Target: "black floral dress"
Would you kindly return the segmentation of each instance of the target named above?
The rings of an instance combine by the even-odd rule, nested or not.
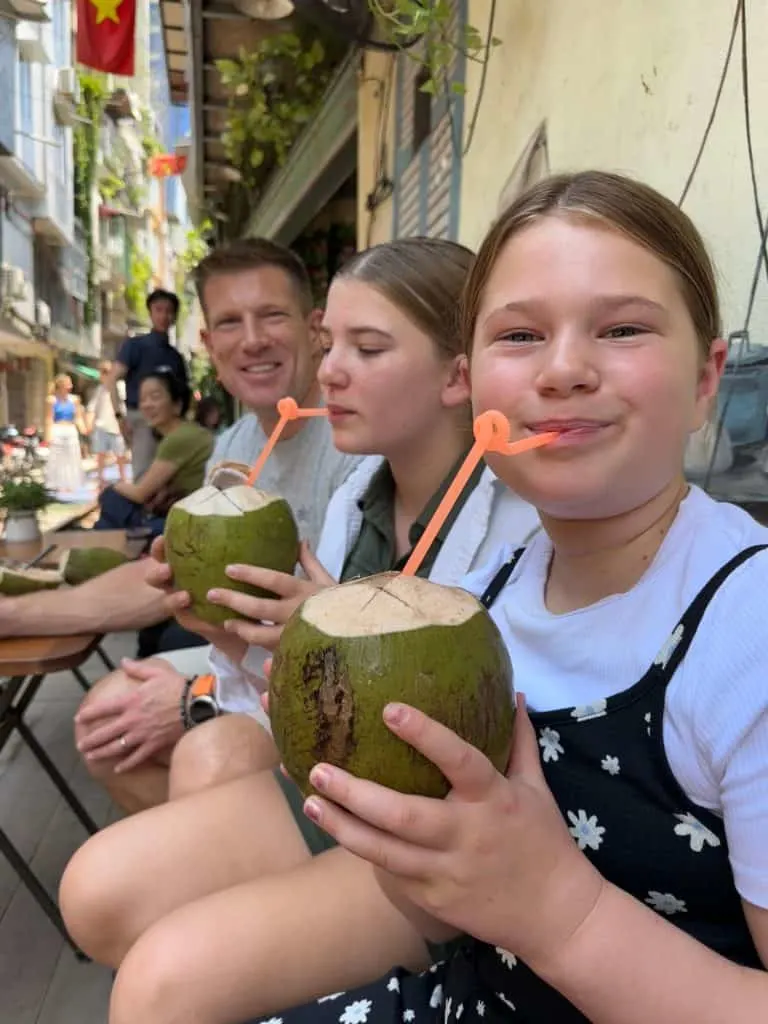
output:
[[[735,569],[765,546],[754,546],[739,553],[708,582],[685,612],[645,675],[628,690],[590,705],[530,715],[537,733],[545,776],[575,841],[605,877],[706,946],[737,963],[756,968],[763,967],[749,932],[731,871],[723,819],[691,802],[678,784],[668,764],[662,740],[662,721],[667,686],[686,654],[714,594]],[[466,937],[448,959],[417,975],[396,968],[385,978],[356,990],[335,994],[268,1019],[265,1024],[451,1024],[458,1022],[549,1024],[582,1024],[587,1019],[569,1002],[542,981],[510,952]]]

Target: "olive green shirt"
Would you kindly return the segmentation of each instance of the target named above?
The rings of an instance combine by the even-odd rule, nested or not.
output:
[[[394,519],[395,482],[388,463],[385,461],[374,474],[363,497],[358,503],[362,516],[361,528],[356,540],[348,554],[341,573],[341,582],[364,577],[387,571],[401,571],[411,552],[397,559]],[[475,469],[427,552],[416,575],[427,578],[446,538],[467,499],[479,481],[486,466],[481,462]],[[417,544],[454,477],[466,458],[466,451],[455,464],[409,529],[410,550]]]
[[[175,493],[185,496],[200,488],[203,484],[207,462],[213,449],[214,437],[209,430],[193,422],[184,422],[159,442],[155,457],[156,461],[170,462],[176,466],[176,472],[169,483]]]

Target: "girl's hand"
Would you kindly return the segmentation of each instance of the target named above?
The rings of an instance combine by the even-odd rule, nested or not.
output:
[[[212,589],[207,596],[212,603],[232,609],[252,621],[237,619],[228,620],[224,625],[227,632],[239,638],[247,644],[273,650],[277,647],[283,627],[292,613],[307,597],[336,582],[313,555],[306,544],[302,542],[300,553],[300,563],[308,578],[303,579],[293,575],[245,565],[232,565],[227,567],[226,574],[232,579],[265,589],[277,594],[278,598],[259,598],[226,589]]]
[[[317,765],[309,776],[313,786],[327,799],[311,796],[304,806],[308,816],[352,852],[391,877],[383,888],[452,927],[521,956],[532,966],[553,957],[587,918],[604,885],[602,877],[577,848],[541,772],[536,736],[522,702],[519,698],[512,753],[506,777],[497,772],[487,758],[448,729],[411,707],[391,703],[384,711],[385,722],[397,736],[423,754],[441,770],[453,787],[445,801],[400,794],[325,764]]]

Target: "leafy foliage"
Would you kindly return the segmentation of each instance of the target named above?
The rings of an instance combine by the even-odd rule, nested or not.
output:
[[[463,83],[450,80],[457,55],[461,54],[472,61],[484,62],[487,48],[500,45],[501,40],[494,37],[486,41],[475,26],[458,24],[455,0],[368,0],[369,8],[376,17],[387,41],[397,46],[410,58],[421,63],[427,73],[421,89],[434,96],[446,88],[453,94],[463,94],[465,90]]]
[[[78,106],[79,119],[74,128],[73,139],[75,190],[74,199],[75,215],[83,228],[88,264],[88,296],[84,311],[84,322],[87,327],[95,321],[96,301],[94,246],[92,228],[92,197],[97,171],[100,126],[107,92],[105,76],[80,70],[78,74],[80,86],[80,100]]]
[[[43,481],[42,464],[34,457],[27,457],[21,462],[4,467],[0,473],[0,507],[10,512],[31,511],[41,509],[52,503],[54,497],[47,489]]]
[[[326,54],[324,44],[317,38],[307,45],[295,33],[287,32],[265,38],[252,52],[241,48],[238,60],[218,60],[216,64],[223,84],[230,92],[227,128],[222,137],[227,157],[240,174],[243,186],[250,190],[257,188],[260,167],[269,160],[280,166],[284,163],[295,140],[317,110],[330,75],[330,68],[324,63]]]

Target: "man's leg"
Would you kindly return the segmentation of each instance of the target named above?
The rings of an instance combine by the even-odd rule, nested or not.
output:
[[[105,787],[114,801],[124,810],[132,814],[165,802],[168,798],[169,768],[173,747],[168,747],[140,766],[118,774],[114,770],[125,755],[96,760],[84,760],[90,775]],[[93,687],[81,702],[80,708],[125,695],[140,684],[120,668],[106,676]],[[167,653],[163,659],[184,676],[191,676],[205,672],[208,662],[209,647],[199,647]],[[92,725],[75,724],[75,740],[78,747],[93,731],[102,727],[105,722],[101,720]]]
[[[127,411],[127,416],[131,426],[131,439],[130,443],[133,481],[137,481],[149,467],[154,459],[157,446],[157,441],[151,429],[139,411],[131,409]]]
[[[85,758],[84,763],[91,777],[102,784],[115,803],[128,813],[132,814],[165,802],[168,798],[169,766],[172,750],[168,749],[159,753],[152,759],[139,767],[121,774],[114,771],[122,757],[91,761]],[[138,685],[122,670],[116,670],[103,678],[89,691],[79,707],[84,708],[94,701],[121,696]],[[77,745],[87,737],[93,727],[75,723],[75,741]]]
[[[146,583],[146,575],[151,561],[143,559],[127,563],[76,587],[39,592],[19,597],[0,597],[0,637],[12,637],[85,633],[104,633],[140,629],[169,618],[168,600],[162,592]]]

